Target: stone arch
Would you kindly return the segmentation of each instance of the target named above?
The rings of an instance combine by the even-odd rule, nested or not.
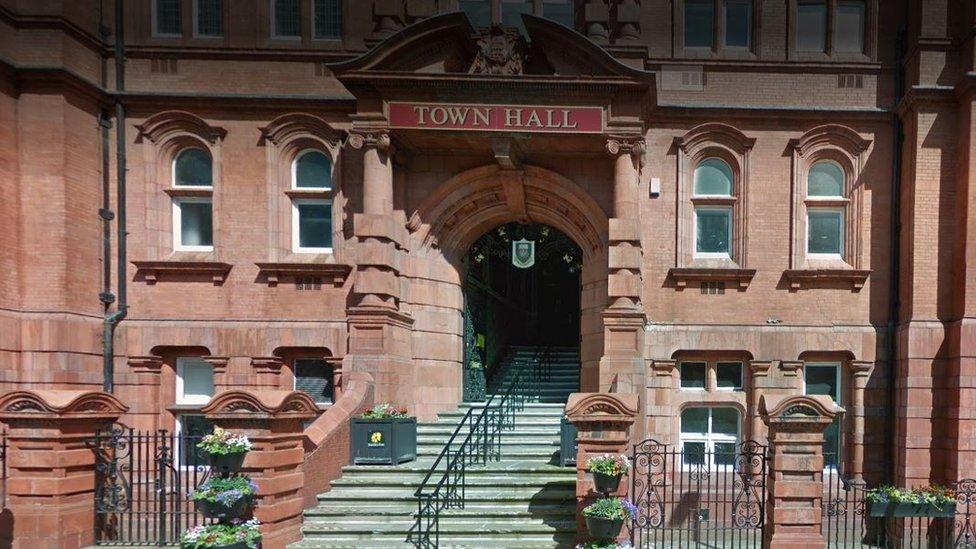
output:
[[[583,254],[581,305],[581,389],[597,391],[599,360],[603,353],[603,327],[601,314],[607,303],[608,216],[590,195],[569,178],[548,169],[525,164],[521,170],[505,170],[495,164],[471,169],[451,177],[435,189],[410,215],[407,223],[412,270],[405,273],[408,307],[413,313],[416,323],[414,353],[418,379],[436,380],[434,387],[418,388],[414,399],[421,415],[453,407],[461,398],[461,367],[464,257],[471,245],[484,233],[508,222],[539,222],[562,231],[579,246]],[[429,310],[431,319],[442,319],[429,327],[424,312]]]

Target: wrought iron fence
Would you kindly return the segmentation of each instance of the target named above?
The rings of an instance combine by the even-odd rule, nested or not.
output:
[[[4,431],[0,431],[0,510],[5,509],[7,501],[6,495],[7,491],[7,458],[8,445],[7,440],[7,433]]]
[[[837,471],[828,469],[824,473],[823,516],[822,531],[827,547],[839,549],[853,548],[914,549],[976,549],[976,533],[972,519],[976,508],[976,479],[965,479],[957,482],[950,486],[956,493],[956,507],[954,516],[945,518],[931,517],[871,517],[866,499],[869,488],[866,483],[846,477]]]
[[[164,431],[136,431],[118,423],[107,429],[98,431],[90,443],[95,455],[96,484],[94,503],[97,545],[154,545],[163,546],[177,543],[182,532],[188,528],[209,522],[198,514],[189,495],[209,474],[205,458],[196,446],[201,437]]]
[[[697,547],[760,548],[762,544],[762,531],[765,521],[767,447],[752,441],[716,445],[710,450],[702,451],[699,445],[676,449],[648,438],[633,449],[632,496],[639,511],[632,524],[631,541],[636,548],[676,548]]]
[[[516,363],[503,384],[501,393],[492,393],[481,409],[471,407],[459,423],[415,493],[417,500],[417,511],[410,541],[418,548],[437,548],[440,543],[440,512],[447,508],[465,508],[466,467],[500,460],[502,456],[501,435],[503,430],[512,430],[515,426],[515,413],[525,408],[525,403],[538,393],[539,384],[550,378],[548,360],[549,348],[538,352],[529,365]]]

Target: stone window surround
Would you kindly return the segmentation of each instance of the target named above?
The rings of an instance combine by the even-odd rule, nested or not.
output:
[[[320,409],[325,409],[331,406],[338,400],[341,393],[342,377],[342,358],[334,356],[329,349],[322,347],[295,347],[293,348],[281,349],[274,351],[283,367],[280,371],[281,377],[279,387],[294,389],[296,382],[295,368],[297,360],[310,359],[323,360],[332,368],[333,380],[332,379],[333,397],[332,403],[316,403]]]
[[[720,356],[709,356],[700,358],[684,357],[677,360],[676,366],[678,373],[678,389],[683,392],[696,393],[700,394],[705,393],[743,393],[749,391],[749,381],[745,371],[749,363],[740,356],[735,356],[728,358],[724,358]],[[705,388],[697,388],[681,387],[680,378],[681,367],[685,363],[705,363]],[[741,385],[740,389],[733,389],[719,388],[717,378],[717,367],[718,363],[738,363],[741,369],[740,373]]]
[[[672,45],[676,58],[699,59],[729,58],[738,59],[757,59],[755,52],[760,51],[761,43],[761,19],[763,0],[751,0],[750,38],[748,47],[728,47],[724,46],[725,38],[725,6],[726,0],[714,0],[713,44],[711,48],[693,47],[684,47],[685,11],[685,0],[675,0],[673,4],[673,28]]]
[[[835,17],[838,0],[826,0],[827,7],[826,52],[807,52],[797,51],[797,32],[796,28],[798,0],[789,0],[788,4],[787,31],[788,41],[787,54],[790,61],[830,61],[853,62],[878,62],[878,52],[877,41],[879,4],[878,0],[865,0],[865,26],[863,39],[864,53],[833,52],[833,31],[835,23]]]
[[[705,443],[706,455],[710,457],[710,470],[717,470],[725,469],[729,465],[720,465],[715,463],[715,454],[714,445],[712,450],[708,449],[709,445],[733,442],[737,447],[745,440],[743,436],[745,432],[745,415],[741,407],[733,403],[726,403],[722,404],[706,403],[697,404],[693,402],[687,402],[680,406],[677,414],[679,427],[677,443],[674,450],[681,452],[682,461],[689,458],[683,447],[686,442],[700,442]],[[735,410],[737,415],[737,432],[734,439],[730,436],[715,433],[712,427],[712,411],[717,408],[729,408]],[[709,427],[707,432],[686,433],[681,429],[681,425],[683,413],[688,409],[709,409]],[[680,462],[682,469],[690,469],[694,467]]]
[[[724,406],[735,407],[740,415],[740,442],[756,438],[752,431],[751,417],[749,413],[752,393],[752,378],[748,370],[751,360],[751,354],[743,351],[689,351],[675,352],[670,360],[660,362],[664,365],[671,364],[672,373],[670,381],[674,413],[672,417],[671,440],[677,442],[681,440],[680,412],[687,406],[709,407]],[[715,365],[719,362],[737,362],[742,364],[743,385],[741,390],[720,390],[716,388]],[[681,389],[680,368],[682,362],[706,362],[706,389]]]

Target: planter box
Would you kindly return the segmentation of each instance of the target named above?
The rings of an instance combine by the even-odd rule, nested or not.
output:
[[[577,429],[573,423],[562,417],[561,421],[560,438],[560,453],[559,462],[560,466],[575,466],[577,455]]]
[[[953,503],[946,504],[939,508],[933,505],[925,504],[917,504],[898,502],[869,502],[869,516],[874,517],[939,517],[943,518],[954,517],[957,504]]]
[[[585,517],[585,523],[590,536],[597,539],[606,540],[616,539],[622,529],[623,523],[623,519],[616,520],[599,517],[592,517]]]
[[[417,428],[416,418],[388,419],[375,419],[351,418],[351,440],[350,444],[351,460],[354,464],[384,464],[393,465],[416,459],[416,450]]]

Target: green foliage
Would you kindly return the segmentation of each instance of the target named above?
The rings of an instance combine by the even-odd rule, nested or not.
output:
[[[261,537],[260,524],[255,518],[245,522],[235,520],[229,523],[221,523],[195,527],[190,529],[183,534],[180,541],[181,549],[208,549],[243,542],[251,549],[256,549],[259,545]]]
[[[588,460],[587,465],[588,469],[592,472],[599,473],[611,476],[620,476],[626,473],[630,468],[630,462],[626,455],[615,455],[605,454],[601,456],[592,457]]]
[[[956,503],[956,495],[951,489],[938,485],[916,488],[899,488],[888,485],[883,485],[878,488],[868,491],[865,497],[871,503],[907,503],[917,505],[929,505],[941,510],[946,504]]]
[[[219,427],[215,427],[212,433],[204,436],[197,446],[208,453],[214,455],[225,455],[249,452],[253,446],[246,435],[235,435]]]
[[[362,413],[362,418],[367,419],[387,419],[404,418],[408,417],[407,409],[400,407],[396,407],[389,403],[380,403]]]
[[[636,515],[637,509],[635,505],[629,501],[621,498],[614,497],[610,498],[602,498],[597,500],[583,510],[583,515],[589,517],[596,517],[617,520],[629,519]]]
[[[212,503],[218,503],[227,507],[234,505],[241,498],[251,499],[257,494],[257,486],[249,477],[242,475],[234,475],[223,477],[210,477],[191,493],[192,500],[205,500]]]

